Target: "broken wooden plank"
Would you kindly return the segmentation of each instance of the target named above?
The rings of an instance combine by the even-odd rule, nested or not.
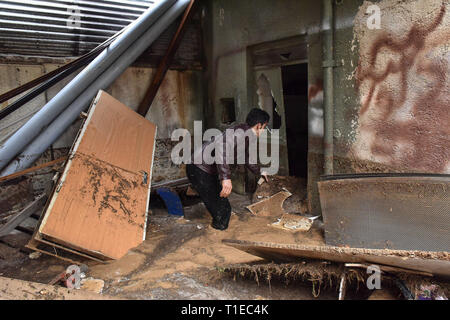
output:
[[[47,201],[47,197],[44,193],[36,198],[32,203],[25,207],[22,211],[18,213],[14,216],[9,219],[6,224],[0,227],[0,237],[8,234],[18,226],[26,219],[43,206],[44,206],[46,199]]]
[[[0,182],[3,182],[11,180],[19,177],[32,172],[51,166],[62,162],[66,160],[67,160],[67,156],[65,156],[55,160],[38,165],[31,168],[26,169],[6,176],[0,177]]]
[[[437,276],[450,277],[450,256],[449,252],[432,252],[416,251],[394,250],[372,249],[351,248],[327,246],[311,246],[292,244],[283,244],[226,239],[221,242],[243,251],[268,260],[287,262],[294,262],[305,258],[309,259],[331,261],[346,263],[367,263],[388,266],[429,273]]]
[[[32,239],[42,244],[52,247],[54,252],[56,253],[56,248],[63,250],[68,253],[77,255],[87,259],[94,260],[94,261],[104,263],[105,257],[101,255],[100,256],[92,255],[84,254],[84,253],[67,247],[44,239],[37,233]]]
[[[152,167],[156,133],[156,126],[105,92],[100,90],[91,107],[86,121],[85,121],[70,153],[70,158],[43,217],[38,230],[41,238],[65,248],[104,260],[119,259],[130,249],[137,246],[145,239]]]
[[[252,213],[259,216],[271,216],[278,215],[287,213],[283,209],[283,204],[286,199],[292,195],[289,191],[285,189],[279,192],[268,198],[245,207]]]
[[[41,238],[38,242],[38,240],[32,238],[26,245],[25,247],[32,250],[48,255],[73,264],[78,264],[82,263],[87,259],[102,263],[106,263],[99,259],[85,255],[81,253],[50,242],[43,242]]]
[[[138,113],[145,117],[148,112],[162,82],[166,73],[169,68],[172,61],[180,44],[186,29],[186,23],[190,17],[193,11],[192,9],[194,5],[195,0],[191,0],[181,20],[180,24],[171,41],[166,52],[157,69],[148,90],[145,95],[138,108]]]

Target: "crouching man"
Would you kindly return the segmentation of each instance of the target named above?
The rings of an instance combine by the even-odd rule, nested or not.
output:
[[[246,123],[236,125],[228,129],[220,135],[216,136],[211,141],[203,143],[202,147],[194,151],[193,164],[187,164],[186,169],[187,177],[212,216],[212,227],[219,230],[227,230],[231,214],[231,206],[227,198],[231,193],[232,189],[231,172],[230,165],[235,164],[245,164],[248,169],[258,176],[261,175],[267,180],[266,172],[261,172],[256,160],[256,147],[250,150],[251,153],[249,157],[249,145],[256,146],[256,141],[268,124],[270,117],[268,113],[260,109],[253,108],[247,116]],[[215,160],[210,161],[206,161],[208,155]]]

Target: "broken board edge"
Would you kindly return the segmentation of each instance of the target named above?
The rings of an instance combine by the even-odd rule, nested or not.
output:
[[[229,239],[223,239],[222,243],[240,250],[267,260],[267,256],[275,256],[273,255],[283,256],[283,254],[267,254],[258,252],[258,249],[272,251],[276,249],[305,251],[318,254],[328,254],[328,257],[311,257],[312,254],[298,252],[297,258],[302,258],[320,260],[334,261],[344,263],[356,262],[376,264],[401,268],[409,270],[430,273],[436,276],[442,276],[450,279],[450,261],[439,259],[429,259],[417,257],[413,258],[390,254],[381,254],[382,249],[371,249],[347,248],[328,246],[311,246],[292,244],[284,244],[265,242],[256,242],[243,240]],[[399,250],[391,250],[392,252],[407,253],[413,251]],[[361,250],[366,251],[358,254],[351,250]],[[418,261],[421,264],[417,265]],[[291,256],[291,262],[293,257]],[[336,252],[331,251],[336,250]]]
[[[57,188],[64,183],[66,177],[71,166],[73,157],[79,146],[81,142],[80,136],[82,137],[87,128],[88,124],[91,119],[96,106],[101,96],[103,91],[100,89],[96,96],[93,100],[88,110],[88,116],[83,122],[81,130],[79,130],[74,143],[69,151],[69,155],[68,160],[65,165],[64,170],[57,183],[51,193],[49,197],[49,203],[46,207],[44,212],[43,217],[37,229],[42,236],[42,230],[45,225],[49,215],[56,200],[59,194]]]

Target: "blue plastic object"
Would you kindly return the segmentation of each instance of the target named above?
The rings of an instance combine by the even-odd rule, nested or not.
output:
[[[178,194],[166,188],[160,188],[156,190],[157,194],[162,198],[168,210],[168,213],[172,215],[183,216],[184,216],[183,206],[179,197]]]

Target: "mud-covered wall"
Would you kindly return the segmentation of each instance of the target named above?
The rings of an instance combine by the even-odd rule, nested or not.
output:
[[[359,44],[359,62],[354,74],[357,93],[359,97],[358,125],[355,131],[355,140],[349,151],[349,158],[355,161],[354,170],[365,172],[378,170],[437,173],[450,173],[450,81],[449,77],[450,65],[450,2],[446,0],[411,0],[407,1],[393,0],[385,0],[375,4],[380,8],[381,18],[380,29],[371,30],[367,29],[367,9],[372,3],[366,2],[361,6],[355,19],[354,35]]]
[[[378,1],[346,0],[333,1],[335,22],[334,41],[335,60],[334,77],[334,173],[381,172],[405,172],[450,173],[449,79],[449,0],[386,0]],[[308,158],[308,195],[311,212],[321,212],[316,182],[323,171],[323,69],[321,25],[322,3],[318,1],[281,0],[277,1],[261,0],[212,0],[205,3],[210,29],[207,33],[208,89],[207,119],[210,127],[221,127],[222,97],[234,97],[236,104],[238,121],[243,121],[247,112],[254,104],[252,97],[255,88],[251,80],[252,72],[249,65],[248,50],[253,45],[300,35],[306,36],[308,44],[308,77],[309,85],[308,102],[309,143]],[[373,29],[373,11],[369,10],[371,5],[377,5],[380,10],[380,29]]]
[[[221,98],[234,98],[236,109],[236,118],[237,122],[243,122],[249,110],[257,105],[255,94],[258,88],[254,78],[255,74],[248,58],[249,47],[259,44],[288,38],[303,35],[307,37],[308,53],[314,63],[310,63],[308,69],[308,75],[310,86],[310,91],[315,93],[310,99],[309,113],[318,125],[310,126],[310,130],[314,130],[314,138],[310,140],[308,157],[310,198],[314,198],[313,206],[318,210],[317,186],[313,183],[321,173],[323,164],[322,130],[321,124],[323,115],[322,108],[323,95],[321,91],[322,75],[321,59],[322,51],[320,37],[321,2],[311,1],[285,0],[274,1],[267,0],[214,0],[204,2],[208,25],[205,38],[207,62],[206,76],[208,80],[208,99],[206,116],[208,121],[208,126],[223,129],[224,125],[221,120],[223,106],[220,101]]]

